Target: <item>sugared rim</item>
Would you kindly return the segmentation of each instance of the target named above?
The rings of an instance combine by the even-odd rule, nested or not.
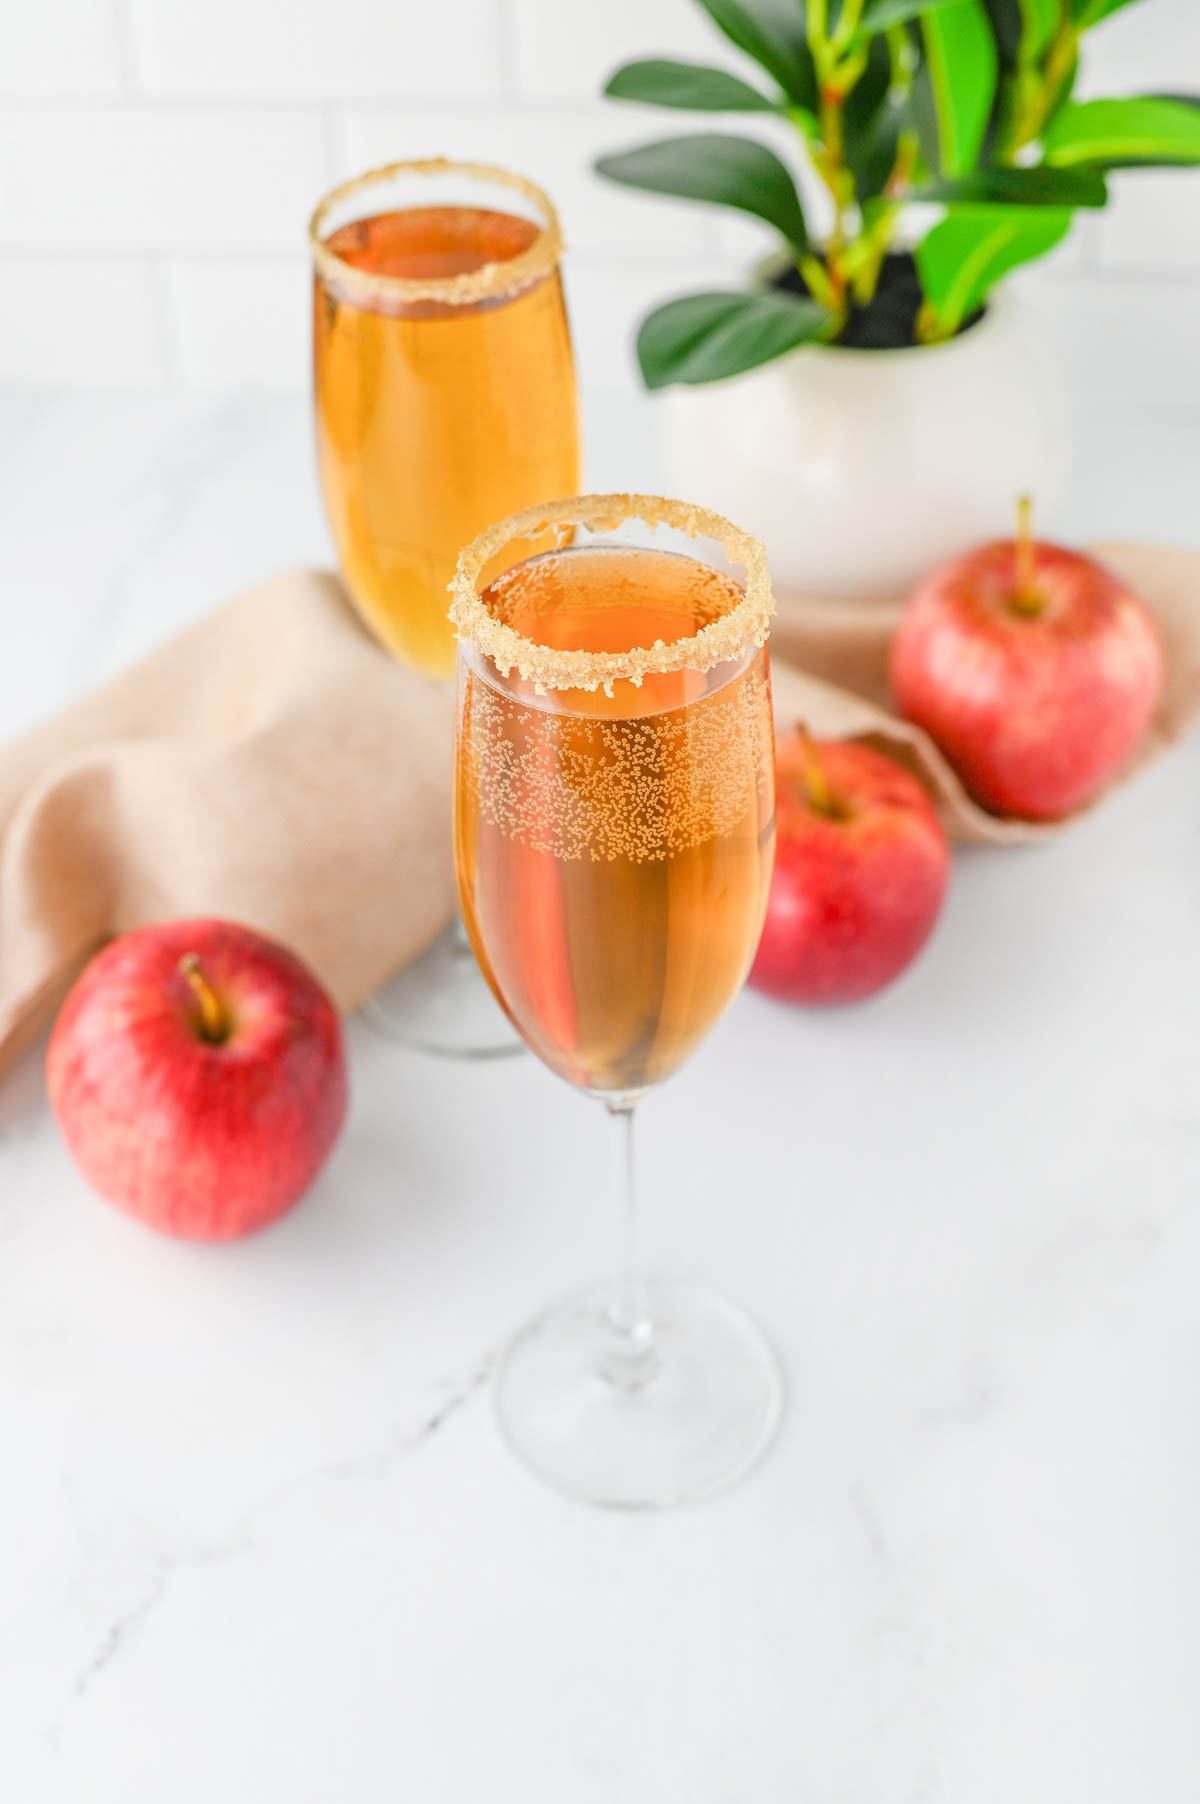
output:
[[[703,673],[765,642],[774,605],[765,549],[761,541],[718,513],[677,500],[641,494],[606,494],[575,497],[530,508],[487,529],[462,551],[450,586],[453,598],[449,613],[459,638],[485,654],[505,678],[515,669],[541,693],[553,690],[611,690],[614,680],[627,680],[638,686],[647,674],[688,670]],[[721,545],[731,560],[743,566],[745,594],[735,607],[688,638],[615,652],[555,649],[528,639],[494,617],[479,596],[480,573],[502,548],[520,537],[535,542],[555,528],[580,526],[593,533],[609,533],[631,518],[650,526],[668,525],[694,538],[705,537]]]
[[[372,170],[339,185],[321,200],[309,221],[309,240],[315,267],[326,284],[347,284],[366,299],[392,304],[435,301],[454,306],[469,305],[488,298],[513,293],[552,273],[562,255],[563,241],[557,213],[546,192],[525,178],[493,165],[446,158],[401,160]],[[341,202],[381,182],[403,174],[430,176],[457,174],[508,188],[524,196],[540,213],[540,233],[529,247],[512,258],[485,264],[476,270],[444,277],[404,277],[367,272],[337,255],[321,233],[330,212]]]

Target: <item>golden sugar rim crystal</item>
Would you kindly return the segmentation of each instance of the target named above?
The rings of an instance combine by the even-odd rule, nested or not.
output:
[[[638,687],[647,675],[691,671],[704,673],[743,654],[751,644],[761,646],[767,639],[774,604],[765,549],[761,541],[714,511],[665,497],[637,494],[605,494],[570,498],[528,509],[486,530],[461,552],[450,588],[453,598],[449,614],[459,637],[486,655],[505,678],[515,669],[539,694],[560,690],[603,690],[611,696],[613,682],[626,679]],[[481,573],[503,548],[524,537],[534,546],[559,528],[559,548],[575,526],[596,534],[612,533],[631,518],[720,544],[730,559],[745,568],[744,594],[734,608],[685,639],[617,652],[555,649],[526,638],[492,615],[478,591]]]
[[[309,239],[315,268],[327,286],[349,291],[355,300],[384,307],[403,303],[438,302],[451,306],[464,306],[518,292],[551,273],[560,261],[564,246],[558,215],[546,192],[527,179],[494,165],[444,158],[402,160],[371,170],[338,186],[321,200],[309,221]],[[522,195],[540,215],[540,231],[533,243],[515,257],[482,265],[479,269],[450,276],[410,277],[378,274],[349,263],[332,250],[322,231],[329,215],[340,203],[380,183],[407,174],[426,176],[462,175],[481,182],[508,188]]]

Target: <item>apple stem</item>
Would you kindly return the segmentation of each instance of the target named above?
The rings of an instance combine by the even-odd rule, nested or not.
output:
[[[228,1021],[225,1010],[203,971],[198,954],[188,952],[180,959],[178,968],[192,990],[199,1005],[203,1038],[216,1045],[224,1040],[228,1031]]]
[[[1032,533],[1032,499],[1027,493],[1019,498],[1017,512],[1017,529],[1015,545],[1015,592],[1012,609],[1019,614],[1030,616],[1040,613],[1043,603],[1035,588],[1034,543]]]
[[[804,760],[808,802],[813,811],[824,816],[835,817],[839,811],[825,772],[819,759],[813,739],[805,726],[801,724],[798,729]]]

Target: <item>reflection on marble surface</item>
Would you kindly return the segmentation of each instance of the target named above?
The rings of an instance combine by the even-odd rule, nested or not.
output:
[[[1200,1788],[1200,1729],[1192,1698],[1200,1641],[1200,1216],[1200,1090],[1190,996],[1200,993],[1200,744],[1192,744],[1076,830],[1043,849],[961,857],[944,926],[920,964],[876,1004],[830,1016],[795,1014],[745,995],[690,1068],[645,1109],[645,1183],[665,1264],[713,1273],[772,1330],[792,1382],[791,1408],[775,1455],[742,1489],[706,1507],[648,1520],[589,1513],[542,1492],[504,1455],[484,1396],[488,1362],[509,1328],[606,1260],[608,1223],[577,1175],[579,1142],[600,1132],[591,1108],[526,1060],[449,1071],[350,1028],[354,1103],[345,1139],[308,1200],[279,1226],[243,1246],[203,1250],[154,1239],[89,1196],[52,1130],[35,1059],[0,1088],[0,1600],[0,1795],[16,1804],[343,1804],[409,1795],[425,1804],[797,1804],[1193,1803]],[[0,549],[7,587],[0,720],[12,731],[274,567],[326,556],[301,404],[19,399],[0,415]],[[1065,530],[1187,537],[1200,430],[1145,421],[1122,429],[1120,478],[1097,453]],[[602,421],[591,479],[614,479],[623,438],[639,440],[637,481],[653,479],[641,422]]]

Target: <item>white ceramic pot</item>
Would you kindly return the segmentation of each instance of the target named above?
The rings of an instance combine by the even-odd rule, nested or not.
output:
[[[1032,494],[1038,518],[1047,519],[1058,499],[1066,469],[1066,406],[1059,368],[1011,292],[1000,292],[977,325],[947,344],[880,352],[807,345],[745,375],[714,384],[669,389],[664,403],[669,491],[717,509],[764,538],[778,587],[835,597],[882,598],[904,592],[935,564],[988,538],[1012,534],[1018,495]]]

